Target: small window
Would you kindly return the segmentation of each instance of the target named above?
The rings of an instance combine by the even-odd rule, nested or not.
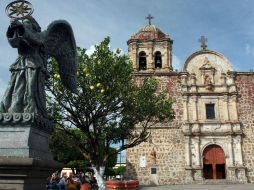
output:
[[[215,104],[206,104],[206,118],[209,119],[215,119]]]
[[[146,70],[147,66],[146,55],[146,53],[142,51],[142,52],[139,53],[139,70]]]
[[[155,68],[162,68],[162,63],[161,52],[157,51],[156,53],[155,51]]]
[[[151,170],[151,174],[157,174],[157,168],[153,168],[152,166]]]

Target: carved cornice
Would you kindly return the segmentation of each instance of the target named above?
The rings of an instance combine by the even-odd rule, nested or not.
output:
[[[40,129],[41,130],[52,133],[54,131],[53,122],[39,115],[37,115],[33,113],[0,113],[0,127],[1,125],[4,126],[8,125],[15,126],[19,125],[22,126],[32,124],[32,127],[35,127]]]
[[[193,95],[200,96],[225,96],[225,95],[229,96],[238,95],[238,93],[236,92],[182,92],[182,95],[185,96],[195,96]]]
[[[180,73],[179,72],[169,71],[153,71],[155,70],[150,71],[144,70],[146,71],[137,71],[132,73],[133,76],[180,76]]]
[[[199,122],[193,123],[185,123],[182,128],[182,131],[185,136],[207,136],[214,135],[212,136],[231,135],[241,135],[243,134],[242,130],[242,126],[241,123],[236,121],[237,122],[230,122],[210,123],[202,122],[204,123]]]

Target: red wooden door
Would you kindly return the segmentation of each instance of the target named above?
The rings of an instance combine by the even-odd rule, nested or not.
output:
[[[203,155],[204,173],[204,177],[207,179],[224,179],[225,177],[225,155],[223,150],[220,146],[216,145],[209,145],[204,151]]]

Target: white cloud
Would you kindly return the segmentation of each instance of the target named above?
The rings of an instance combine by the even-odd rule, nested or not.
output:
[[[91,55],[94,53],[95,49],[95,45],[91,45],[86,51],[86,54],[90,56]],[[124,54],[124,50],[120,48],[116,48],[111,51],[116,52],[118,50],[120,50],[120,55],[123,55]],[[110,48],[111,48],[110,44],[109,47]]]
[[[245,43],[245,51],[246,55],[249,55],[254,56],[254,47],[247,43],[246,45]]]
[[[90,56],[91,55],[94,53],[95,49],[95,45],[90,46],[86,51],[86,54]]]
[[[181,71],[182,70],[182,66],[181,61],[177,56],[173,54],[172,60],[173,70],[176,70]]]

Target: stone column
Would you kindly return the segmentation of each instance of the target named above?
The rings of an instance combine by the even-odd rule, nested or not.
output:
[[[129,44],[128,49],[129,56],[131,60],[133,65],[133,69],[136,71],[138,71],[139,66],[138,63],[139,65],[138,60],[138,56],[137,45],[134,41],[132,44]]]
[[[188,121],[189,120],[188,105],[188,98],[189,97],[185,96],[183,98],[183,119],[184,121]]]
[[[244,165],[243,161],[242,148],[242,139],[241,135],[237,135],[234,140],[235,140],[235,150],[237,159],[235,160],[237,161],[236,164],[236,170],[237,178],[240,183],[247,183],[246,168]]]
[[[236,161],[237,165],[238,165],[242,166],[243,164],[242,153],[241,140],[241,136],[239,135],[238,134],[235,138],[235,142],[234,140],[235,146],[235,153]]]
[[[234,167],[234,156],[232,146],[232,136],[229,136],[228,139],[228,162],[229,160],[228,166],[232,167],[233,165]]]
[[[195,137],[196,144],[195,145],[196,153],[197,155],[196,154],[197,160],[197,166],[201,167],[201,162],[200,147],[200,138],[198,135],[197,137]]]
[[[193,172],[191,156],[192,152],[191,154],[191,149],[190,145],[191,141],[191,137],[189,136],[185,136],[185,160],[186,164],[185,168],[186,174],[185,183],[193,183]]]
[[[148,50],[147,65],[147,70],[149,71],[153,71],[154,69],[154,60],[153,49],[153,45],[154,44],[150,43],[148,45]]]
[[[168,56],[169,62],[169,67],[170,71],[173,71],[172,60],[172,45],[173,44],[169,43],[169,51],[168,49],[169,53],[169,58]]]
[[[193,111],[192,109],[193,113],[193,119],[192,117],[193,121],[197,121],[198,120],[198,116],[197,112],[198,114],[197,105],[197,101],[198,101],[196,96],[194,96],[192,97],[193,103]]]
[[[232,111],[234,118],[235,121],[238,121],[238,117],[237,104],[237,97],[238,96],[234,95],[232,97],[232,102],[231,103],[232,107]]]
[[[136,71],[138,71],[139,67],[138,52],[137,44],[135,44],[137,43],[133,44],[131,48],[132,48],[131,52],[132,51],[133,58],[132,56],[133,62],[134,65],[133,66]]]
[[[190,90],[190,92],[197,92],[196,79],[196,77],[195,73],[192,73],[190,76],[191,85]]]
[[[168,44],[162,44],[162,46],[166,46],[165,51],[163,51],[162,58],[162,69],[165,71],[169,71],[170,70],[169,67],[170,69],[169,62],[169,49]]]
[[[229,96],[225,95],[223,97],[223,106],[224,104],[223,108],[224,107],[223,111],[224,109],[224,119],[225,121],[229,121],[229,116],[228,101],[228,97]]]
[[[190,136],[185,136],[185,153],[186,167],[190,167],[191,165],[191,157],[190,154],[191,156],[190,143]]]

